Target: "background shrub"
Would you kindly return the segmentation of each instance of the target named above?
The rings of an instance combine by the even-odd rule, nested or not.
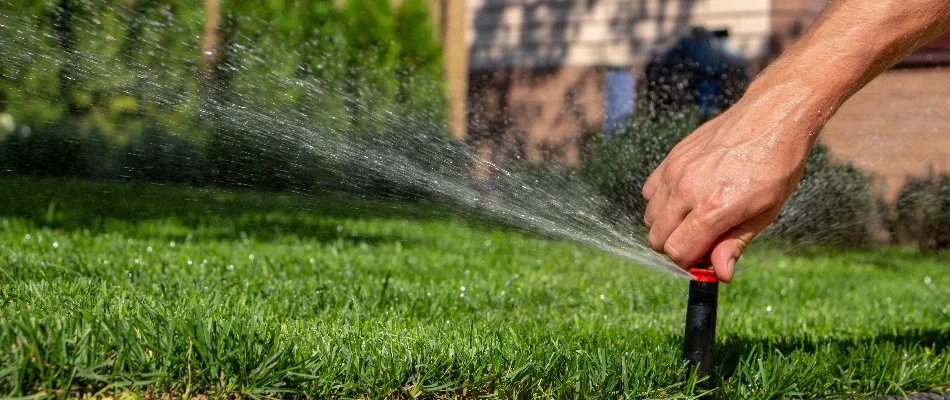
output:
[[[904,241],[917,241],[922,249],[933,251],[946,249],[950,248],[950,175],[944,174],[936,177],[909,177],[900,193],[896,204],[897,214],[895,226],[895,236]]]
[[[150,121],[130,144],[120,157],[122,164],[122,175],[129,178],[148,181],[169,182],[192,184],[200,184],[208,181],[204,151],[198,142],[188,139],[186,134],[169,132],[164,126]]]
[[[414,156],[431,164],[445,158],[432,159],[433,147],[454,146],[444,126],[446,105],[441,49],[425,0],[405,0],[395,5],[389,0],[221,2],[219,31],[210,51],[201,40],[207,15],[202,3],[173,0],[158,2],[78,2],[12,0],[0,4],[0,41],[7,52],[0,66],[0,113],[8,112],[20,126],[14,133],[0,132],[0,173],[123,179],[300,190],[319,188],[395,191],[393,183],[384,176],[365,182],[349,182],[357,171],[306,149],[320,144],[308,134],[333,136],[335,140],[406,144],[426,151]],[[259,126],[268,118],[303,126],[297,133],[279,127]]]
[[[785,204],[776,220],[763,233],[765,237],[805,244],[833,244],[857,246],[866,243],[869,238],[868,225],[876,215],[868,176],[859,169],[849,164],[839,164],[832,162],[828,149],[819,143],[808,156],[803,177],[796,190]]]
[[[43,176],[89,177],[92,171],[97,170],[93,164],[97,162],[95,142],[101,140],[96,131],[85,133],[77,124],[66,121],[42,122],[37,125],[23,125],[14,132],[5,136],[0,149],[0,156],[3,160],[4,169],[7,173]]]

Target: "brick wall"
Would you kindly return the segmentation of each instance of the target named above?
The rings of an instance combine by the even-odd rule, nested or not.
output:
[[[950,173],[950,68],[893,69],[881,75],[847,101],[826,126],[820,137],[821,141],[829,147],[836,160],[851,163],[873,174],[878,180],[878,187],[887,200],[895,199],[907,175],[926,175],[932,171],[938,173]]]
[[[603,80],[606,67],[621,65],[637,71],[651,50],[674,38],[693,24],[730,28],[732,42],[751,59],[755,71],[794,42],[818,16],[828,0],[689,0],[671,1],[649,0],[467,0],[471,68],[468,95],[468,140],[479,144],[487,157],[514,156],[574,164],[578,162],[578,151],[585,129],[599,129],[603,120]],[[907,175],[950,172],[950,67],[932,67],[950,63],[950,33],[909,58],[902,66],[931,66],[924,68],[891,70],[867,85],[841,108],[821,135],[837,161],[853,163],[877,177],[879,190],[889,199],[895,198]]]
[[[498,0],[467,0],[470,21],[468,37],[472,70],[485,70],[510,66],[523,67],[582,66],[602,67],[609,66],[641,67],[651,52],[671,45],[694,25],[730,29],[732,41],[748,58],[760,59],[768,48],[766,40],[771,28],[771,0]]]
[[[521,157],[536,161],[547,161],[575,165],[579,162],[579,148],[585,130],[600,128],[604,117],[604,69],[587,67],[532,68],[513,68],[497,68],[489,71],[475,71],[470,74],[468,141],[478,146],[487,159]]]
[[[533,160],[549,160],[574,164],[579,160],[578,148],[585,130],[602,128],[604,108],[603,71],[609,67],[629,68],[638,74],[651,54],[671,45],[695,25],[731,29],[730,41],[749,57],[762,57],[767,49],[771,0],[467,0],[469,57],[470,70],[468,92],[468,140],[479,143],[492,156],[516,153]]]

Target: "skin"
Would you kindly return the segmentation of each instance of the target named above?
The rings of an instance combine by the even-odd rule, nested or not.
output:
[[[773,221],[801,178],[807,154],[817,140],[819,131],[845,100],[871,80],[915,49],[950,29],[950,0],[838,0],[831,2],[818,20],[802,38],[754,80],[738,103],[714,119],[701,126],[677,144],[644,184],[643,195],[648,202],[644,219],[649,230],[649,243],[654,250],[664,253],[679,266],[688,268],[706,260],[712,264],[720,281],[731,282],[736,262],[752,239]]]

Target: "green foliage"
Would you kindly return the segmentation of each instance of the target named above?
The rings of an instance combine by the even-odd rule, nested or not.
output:
[[[400,63],[396,72],[400,83],[397,98],[411,110],[427,110],[431,113],[439,113],[431,117],[443,122],[445,118],[446,100],[442,64],[442,50],[434,27],[431,23],[426,0],[404,0],[395,13],[395,37],[401,49]]]
[[[827,148],[819,143],[809,154],[802,179],[775,221],[764,233],[770,238],[790,241],[798,243],[849,245],[853,246],[866,244],[869,237],[868,224],[876,216],[874,203],[867,175],[855,166],[834,163]]]
[[[903,240],[910,240],[917,241],[923,249],[932,251],[950,249],[950,175],[942,174],[933,178],[912,177],[908,178],[898,197],[897,208],[896,233]]]
[[[465,398],[484,396],[511,398],[688,398],[696,396],[681,358],[686,281],[649,272],[617,257],[568,243],[467,225],[446,215],[446,209],[426,205],[239,191],[187,189],[170,185],[0,178],[0,325],[0,397],[19,397],[45,394],[160,397]],[[787,256],[782,249],[759,248],[743,256],[735,282],[721,286],[715,368],[721,387],[713,394],[722,399],[857,398],[944,389],[950,380],[948,258],[897,247],[862,252],[829,247]]]
[[[10,94],[9,110],[18,120],[49,121],[70,117],[95,123],[105,135],[123,137],[122,128],[130,119],[144,115],[169,121],[177,121],[193,116],[197,83],[195,57],[203,13],[200,4],[193,2],[169,3],[145,1],[116,3],[62,0],[43,2],[10,2],[19,12],[0,11],[0,19],[7,28],[1,38],[7,55],[0,65],[0,86]]]
[[[341,178],[305,152],[304,145],[287,137],[295,134],[242,126],[237,117],[249,115],[254,125],[266,123],[268,118],[293,119],[309,134],[372,137],[391,142],[442,143],[445,101],[440,47],[424,1],[407,1],[395,9],[389,0],[313,1],[280,0],[263,2],[222,1],[217,41],[208,55],[203,53],[205,10],[201,2],[137,0],[132,2],[55,0],[44,2],[15,1],[1,5],[0,16],[0,42],[10,55],[0,62],[0,92],[6,97],[5,107],[23,129],[37,131],[30,141],[40,147],[18,156],[25,135],[7,137],[0,162],[7,173],[134,178],[158,181],[225,184],[303,190]],[[62,127],[63,133],[50,132],[52,126]],[[63,150],[51,149],[62,142]],[[82,160],[84,166],[69,165]]]
[[[0,144],[0,160],[6,173],[35,175],[40,176],[59,176],[88,177],[93,176],[96,171],[100,170],[97,157],[102,149],[96,145],[104,139],[97,130],[85,131],[73,124],[50,122],[32,127],[22,128],[15,133],[7,135]]]
[[[207,171],[206,151],[194,141],[184,138],[182,134],[175,134],[164,129],[161,125],[151,123],[146,125],[133,141],[122,152],[117,161],[121,163],[121,177],[157,182],[172,182],[194,184],[206,183],[212,178]],[[212,151],[208,154],[217,154]]]

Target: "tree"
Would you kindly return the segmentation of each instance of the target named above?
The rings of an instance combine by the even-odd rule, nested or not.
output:
[[[395,13],[395,35],[400,51],[399,64],[397,70],[399,78],[399,86],[396,99],[412,110],[438,110],[442,115],[433,115],[440,121],[445,119],[444,111],[447,106],[443,70],[442,50],[429,14],[428,3],[424,0],[405,0]]]
[[[74,0],[58,0],[57,4],[51,13],[51,23],[53,30],[55,43],[62,54],[62,62],[58,72],[58,80],[60,96],[66,104],[68,114],[75,117],[81,115],[84,111],[78,104],[75,97],[75,93],[80,77],[78,73],[79,69],[79,58],[76,47],[77,39],[74,24],[75,15],[79,10]]]

